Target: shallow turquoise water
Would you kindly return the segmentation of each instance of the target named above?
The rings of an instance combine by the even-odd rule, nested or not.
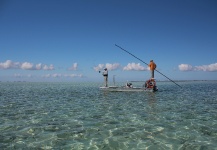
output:
[[[183,87],[182,89],[170,82],[158,82],[159,91],[155,93],[145,92],[110,92],[100,91],[98,88],[101,84],[93,83],[0,83],[0,149],[79,149],[84,149],[93,150],[97,149],[114,150],[142,149],[155,150],[159,149],[190,150],[199,149],[210,150],[217,149],[217,81],[201,81],[199,82],[178,82]]]

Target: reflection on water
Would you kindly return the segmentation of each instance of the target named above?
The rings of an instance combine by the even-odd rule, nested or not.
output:
[[[155,107],[157,102],[156,97],[156,93],[147,93],[148,97],[148,103],[151,108],[155,111]]]
[[[216,149],[217,145],[217,89],[216,82],[185,82],[181,83],[183,88],[179,88],[168,82],[158,84],[159,91],[154,93],[148,92],[111,92],[99,91],[99,84],[91,83],[19,83],[0,83],[0,149],[90,149],[146,149],[150,150],[161,149],[178,149],[182,150],[187,149]]]

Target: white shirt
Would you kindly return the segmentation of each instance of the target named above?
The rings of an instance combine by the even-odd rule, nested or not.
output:
[[[103,76],[108,76],[108,71],[106,70],[103,71]]]

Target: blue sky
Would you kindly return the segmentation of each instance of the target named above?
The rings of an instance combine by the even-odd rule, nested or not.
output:
[[[150,73],[146,65],[119,49],[116,44],[132,53],[147,63],[153,58],[159,71],[173,80],[217,80],[217,1],[213,0],[175,0],[108,0],[110,1],[102,0],[46,0],[42,1],[28,0],[0,0],[0,81],[99,81],[103,80],[102,75],[97,72],[107,66],[109,73],[109,80],[112,80],[113,75],[116,75],[116,81],[137,80],[145,80],[150,77]],[[155,72],[155,78],[159,80],[167,80],[161,75]]]

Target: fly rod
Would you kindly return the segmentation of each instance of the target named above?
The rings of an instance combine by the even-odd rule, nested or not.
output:
[[[139,60],[145,64],[148,65],[147,63],[142,60],[131,53],[119,46],[115,44],[115,46],[126,52],[135,58]],[[181,86],[169,78],[168,77],[157,70],[155,68],[156,71],[165,77],[178,86],[182,88]]]

